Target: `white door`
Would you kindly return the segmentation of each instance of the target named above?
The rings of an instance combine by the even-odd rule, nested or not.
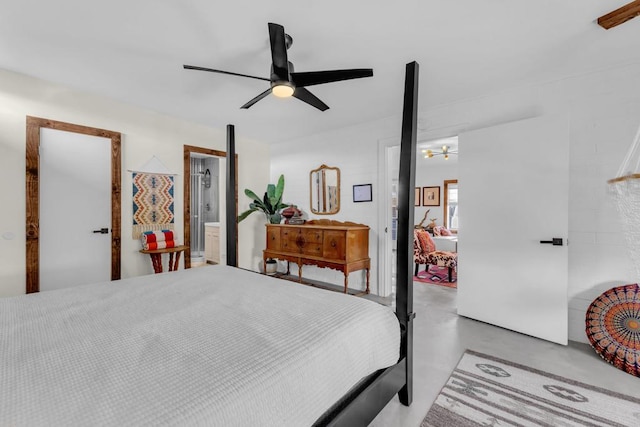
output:
[[[568,344],[568,251],[567,247],[569,156],[568,119],[558,117],[540,117],[460,134],[459,147],[459,202],[461,215],[459,219],[458,314],[557,343]],[[543,243],[554,238],[562,238],[562,246]]]
[[[45,128],[41,128],[40,145],[40,265],[40,290],[45,291],[111,279],[111,139]],[[101,229],[108,230],[104,234]]]

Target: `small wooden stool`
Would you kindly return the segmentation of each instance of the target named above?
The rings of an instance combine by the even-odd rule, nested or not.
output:
[[[188,246],[182,245],[171,248],[158,249],[150,250],[140,250],[141,253],[150,255],[155,274],[156,273],[163,273],[162,260],[162,253],[169,253],[169,260],[168,271],[174,271],[178,269],[181,253],[189,248]],[[174,253],[176,254],[174,262]]]

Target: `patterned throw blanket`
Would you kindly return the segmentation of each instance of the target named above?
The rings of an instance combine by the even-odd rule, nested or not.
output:
[[[174,232],[171,230],[163,230],[159,231],[146,231],[141,234],[141,240],[142,246],[144,250],[151,250],[168,248],[172,248],[178,245],[177,244],[174,239]]]

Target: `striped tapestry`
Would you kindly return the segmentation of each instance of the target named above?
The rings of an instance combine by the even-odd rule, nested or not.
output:
[[[139,239],[142,232],[146,231],[161,230],[165,229],[170,230],[174,230],[174,181],[173,176],[165,175],[142,173],[133,173],[133,239]]]

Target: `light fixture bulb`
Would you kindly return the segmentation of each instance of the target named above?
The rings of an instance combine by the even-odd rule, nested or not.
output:
[[[424,157],[429,158],[433,157],[433,153],[432,150],[427,150],[426,152],[426,156]]]
[[[294,88],[290,85],[286,84],[277,84],[272,87],[272,94],[277,97],[284,98],[292,96],[294,92]]]
[[[444,157],[445,160],[448,160],[449,159],[449,155],[447,154],[445,154]]]

